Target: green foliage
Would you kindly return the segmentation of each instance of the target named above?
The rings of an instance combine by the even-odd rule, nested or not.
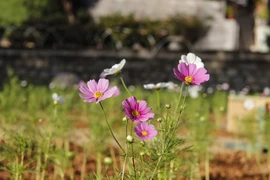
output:
[[[23,174],[27,172],[34,175],[36,179],[49,179],[53,177],[66,178],[75,176],[71,173],[67,176],[66,172],[72,167],[72,163],[77,152],[70,149],[69,143],[79,132],[80,136],[86,131],[86,136],[74,139],[83,149],[83,164],[87,164],[88,156],[96,157],[97,170],[85,175],[84,177],[107,179],[117,179],[121,176],[122,170],[117,164],[123,164],[122,156],[127,155],[127,167],[125,175],[127,179],[171,179],[190,176],[191,171],[195,169],[193,164],[202,159],[211,142],[211,132],[213,124],[210,120],[210,110],[213,104],[226,107],[225,101],[212,100],[225,98],[224,94],[217,93],[215,99],[210,95],[201,95],[196,99],[185,98],[181,100],[181,107],[175,106],[178,102],[175,97],[179,96],[179,92],[165,90],[145,91],[138,85],[131,93],[139,99],[145,99],[155,112],[155,118],[150,122],[158,127],[158,137],[149,142],[143,142],[132,133],[134,126],[130,120],[123,121],[122,101],[129,96],[122,87],[120,96],[108,99],[102,103],[112,129],[116,130],[115,135],[122,144],[126,142],[126,131],[135,137],[133,145],[126,144],[127,150],[125,155],[118,149],[116,153],[108,152],[108,147],[113,148],[115,147],[99,104],[84,103],[79,97],[77,88],[61,89],[49,89],[49,87],[29,85],[21,88],[19,79],[15,76],[12,71],[8,70],[10,79],[0,92],[0,123],[3,134],[1,139],[5,142],[1,144],[0,153],[2,168],[6,171],[10,171],[14,178],[23,179]],[[114,175],[107,177],[102,160],[104,155],[113,157]],[[54,91],[66,99],[66,103],[55,103],[52,98]],[[54,170],[52,175],[47,174],[46,170],[53,166]],[[119,157],[120,162],[116,162],[114,155]],[[31,163],[35,163],[35,169],[31,168]],[[200,155],[194,158],[194,152]],[[27,163],[21,157],[27,157]],[[135,169],[132,161],[133,157],[135,161]],[[117,81],[111,83],[118,85]],[[168,103],[172,106],[164,106]]]
[[[24,1],[20,0],[9,0],[7,1],[3,0],[5,1],[0,1],[1,12],[0,15],[0,25],[2,26],[6,26],[10,24],[14,24],[19,25],[29,17],[29,15],[27,11],[28,10],[24,4]]]
[[[61,12],[59,4],[54,0],[45,0],[47,1],[39,0],[9,0],[7,1],[0,1],[1,12],[0,15],[0,26],[17,25],[19,25],[29,19],[40,19],[46,16],[47,17],[54,16],[56,12]]]
[[[166,20],[155,20],[145,19],[137,20],[133,15],[123,16],[119,14],[113,14],[115,15],[105,16],[100,18],[99,24],[102,28],[111,30],[111,35],[112,41],[116,44],[117,42],[121,43],[125,47],[131,47],[135,43],[139,43],[142,47],[150,48],[162,39],[170,35],[180,35],[184,37],[192,43],[196,42],[200,38],[204,36],[206,32],[208,27],[205,26],[202,21],[195,17],[183,17],[178,15],[171,17]],[[153,37],[154,41],[151,40]]]

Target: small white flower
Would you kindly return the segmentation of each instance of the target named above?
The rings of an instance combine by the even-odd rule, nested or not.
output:
[[[124,59],[118,64],[113,65],[110,69],[104,69],[103,73],[102,71],[102,76],[106,77],[107,75],[111,75],[120,73],[126,62],[126,60]]]
[[[199,95],[199,91],[200,93],[201,87],[199,86],[191,86],[188,91],[189,94],[191,98],[196,99]]]
[[[269,96],[270,94],[270,88],[269,87],[265,87],[263,90],[263,94],[266,96]]]
[[[154,84],[152,83],[143,85],[144,88],[147,89],[158,89],[165,88],[169,88],[170,85],[171,87],[171,82],[165,83],[167,82],[159,82],[161,83]]]
[[[252,110],[255,106],[254,101],[251,99],[246,99],[243,104],[244,108],[248,110]]]
[[[156,85],[155,87],[155,84],[151,84],[153,83],[149,84],[146,84],[142,86],[146,89],[155,89]]]
[[[177,88],[177,84],[174,84],[174,83],[170,81],[171,82],[167,82],[166,85],[168,90],[175,90]]]
[[[129,134],[126,138],[126,139],[129,143],[133,143],[134,142],[134,138],[130,135]]]
[[[221,89],[226,91],[227,90],[229,89],[230,85],[228,83],[224,83],[221,85]]]
[[[64,103],[65,101],[64,97],[60,96],[56,93],[53,93],[52,96],[52,100],[53,98],[54,102],[59,103],[57,102],[61,103]]]
[[[179,60],[179,63],[186,63],[187,65],[190,64],[195,64],[198,70],[198,68],[200,68],[204,67],[204,63],[202,62],[201,58],[200,58],[194,54],[192,53],[188,53],[187,56],[183,55],[181,56],[181,60]]]
[[[208,94],[212,94],[214,91],[215,90],[211,87],[208,87],[206,91],[207,91]]]
[[[110,165],[114,162],[113,161],[111,157],[105,157],[104,160],[104,164],[106,165]]]

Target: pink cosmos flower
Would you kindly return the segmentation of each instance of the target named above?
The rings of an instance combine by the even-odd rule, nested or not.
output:
[[[134,129],[135,133],[142,139],[150,139],[154,138],[157,134],[158,133],[154,126],[155,125],[149,124],[146,122],[141,122],[139,123],[138,123]]]
[[[87,86],[85,85],[81,85],[79,88],[79,90],[84,94],[79,94],[81,98],[85,99],[84,100],[84,102],[90,102],[90,103],[94,102],[98,103],[103,100],[111,97],[119,95],[120,91],[119,90],[116,86],[112,87],[109,87],[109,80],[102,78],[97,82],[95,80],[91,80],[87,82]]]
[[[206,69],[202,67],[197,69],[196,65],[194,64],[179,63],[177,69],[175,68],[173,69],[175,77],[178,79],[183,82],[184,82],[189,85],[189,84],[196,85],[200,85],[200,84],[209,80],[210,76],[211,75],[207,74],[206,75],[207,71]]]
[[[144,121],[148,121],[146,120],[153,119],[154,117],[154,113],[150,113],[150,112],[152,108],[147,108],[147,104],[146,101],[142,100],[139,102],[137,102],[137,100],[133,95],[122,102],[122,104],[124,108],[126,116],[130,118],[133,122]]]

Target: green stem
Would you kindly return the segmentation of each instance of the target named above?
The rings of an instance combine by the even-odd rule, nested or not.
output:
[[[96,168],[97,172],[97,176],[100,177],[101,177],[102,173],[101,175],[101,167],[102,169],[101,164],[101,154],[99,151],[97,154],[97,168],[96,166],[97,170]]]
[[[157,91],[156,89],[157,100],[158,110],[159,112],[161,108],[160,107],[160,91],[159,93],[160,89],[158,89]]]
[[[136,170],[135,163],[134,158],[135,160],[134,153],[133,143],[131,143],[132,158],[132,164],[135,177],[136,180]],[[131,136],[133,136],[133,122],[131,125]]]
[[[84,147],[83,150],[83,159],[81,169],[81,178],[79,179],[84,180],[85,176],[85,172],[87,159],[87,154],[88,150],[87,152],[86,147]]]
[[[125,168],[127,159],[128,147],[128,142],[126,142],[126,151],[123,165],[122,174],[122,178],[120,179],[124,180]]]
[[[183,106],[184,108],[186,98],[188,93],[189,86],[186,86],[186,91],[182,104],[180,108],[182,108],[179,110],[182,110]]]
[[[152,175],[150,179],[152,180],[153,178],[156,173],[158,167],[161,161],[162,157],[161,155],[158,160],[158,162],[155,168],[153,173],[152,174]]]
[[[114,135],[114,134],[111,128],[107,119],[107,117],[105,111],[101,102],[99,102],[101,108],[104,114],[105,118],[107,124],[111,134],[118,145],[123,152],[126,152],[124,150]]]
[[[209,155],[208,148],[206,148],[206,150],[205,154],[206,152],[205,157],[205,180],[210,180],[209,173]]]
[[[122,180],[124,180],[125,168],[127,159],[128,147],[128,143],[126,140],[126,151],[124,160],[123,164],[122,175]],[[128,135],[128,121],[126,121],[126,138]]]
[[[125,83],[121,74],[119,76],[123,86],[129,95],[132,96],[131,92],[130,92]]]
[[[182,82],[180,90],[180,92],[177,104],[175,111],[176,112],[177,112],[180,105],[182,94],[183,92],[183,88],[185,83],[183,82]]]

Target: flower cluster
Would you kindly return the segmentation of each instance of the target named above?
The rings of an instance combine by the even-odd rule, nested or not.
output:
[[[131,163],[133,168],[130,168],[132,174],[129,176],[137,179],[135,174],[142,174],[136,172],[137,170],[134,158],[136,158],[133,151],[134,139],[132,135],[133,131],[142,140],[149,140],[156,137],[156,141],[154,141],[154,151],[150,150],[157,159],[153,160],[151,163],[157,160],[157,164],[154,168],[150,179],[155,179],[158,173],[162,174],[166,172],[168,170],[164,164],[160,164],[161,161],[171,159],[172,155],[176,155],[173,149],[179,140],[177,137],[177,128],[179,125],[179,116],[184,108],[182,108],[185,104],[185,100],[189,91],[191,98],[196,98],[201,88],[200,84],[209,80],[210,76],[207,72],[201,59],[190,52],[187,56],[183,55],[179,61],[178,67],[173,69],[175,77],[182,82],[175,112],[176,118],[168,116],[168,110],[171,108],[171,104],[166,104],[165,106],[167,113],[165,117],[156,118],[159,124],[160,134],[157,138],[158,131],[152,123],[148,123],[155,117],[151,107],[148,107],[146,100],[137,100],[137,98],[131,94],[124,81],[121,72],[126,62],[125,58],[118,64],[113,65],[110,69],[105,69],[101,74],[101,78],[96,82],[95,80],[91,80],[86,83],[80,83],[79,88],[81,92],[80,97],[84,99],[84,102],[94,103],[93,102],[99,103],[104,114],[105,119],[111,134],[120,148],[123,152],[125,156],[122,172],[122,180],[125,179],[126,164],[128,159],[132,159]],[[103,78],[108,75],[118,75],[124,88],[130,96],[123,100],[122,104],[125,114],[123,120],[126,124],[126,148],[124,149],[118,141],[113,132],[107,119],[107,117],[102,104],[102,101],[113,96],[117,96],[120,92],[116,86],[112,87],[109,87],[109,80]],[[143,88],[150,90],[156,90],[157,96],[157,106],[162,116],[162,110],[160,107],[160,98],[159,94],[161,89],[166,88],[170,90],[176,90],[176,85],[172,82],[162,82],[155,84],[145,84]],[[106,159],[106,164],[111,164],[111,159]],[[186,92],[183,96],[183,87],[186,86]],[[244,105],[251,107],[249,101]],[[141,151],[140,155],[144,156],[145,152]],[[201,117],[200,120],[204,121],[205,117]],[[127,127],[135,127],[133,130]],[[171,164],[171,160],[166,164]],[[162,169],[166,170],[162,173],[161,168]],[[129,124],[128,118],[132,123]],[[191,87],[191,89],[189,85],[195,85]],[[183,100],[180,98],[184,96]],[[132,158],[129,158],[130,154]]]
[[[152,139],[157,135],[157,131],[154,126],[146,122],[154,118],[154,113],[151,112],[152,108],[147,108],[147,102],[143,100],[139,101],[133,95],[122,102],[122,103],[126,116],[133,122],[138,123],[134,129],[135,133],[142,139]],[[205,69],[201,59],[195,55],[190,52],[187,56],[183,55],[179,61],[177,68],[174,68],[173,71],[176,78],[183,82],[187,85],[199,85],[204,82],[208,81],[210,77],[206,69]],[[88,81],[86,85],[82,84],[79,86],[79,90],[83,93],[79,96],[84,99],[84,102],[94,102],[99,103],[104,100],[111,97],[119,95],[119,90],[116,86],[112,87],[109,87],[109,80],[102,78],[97,82],[93,80]],[[109,69],[105,69],[102,73],[101,77],[104,77],[108,75],[112,75],[121,74],[121,71],[127,61],[124,58],[119,64],[115,64]],[[163,83],[153,84],[148,84],[144,85],[144,89],[152,89],[171,88],[175,86],[173,82]],[[123,81],[122,82],[124,87],[126,87]],[[130,95],[131,93],[127,90]]]
[[[134,130],[137,135],[142,139],[150,139],[154,138],[157,134],[157,131],[153,125],[147,123],[146,121],[154,118],[154,113],[152,113],[150,112],[152,108],[147,108],[147,102],[143,100],[142,100],[138,102],[136,98],[137,97],[131,96],[123,101],[122,103],[126,116],[132,120],[130,121],[137,122],[138,122]]]
[[[175,68],[173,69],[175,77],[178,79],[183,82],[184,82],[188,85],[199,85],[204,82],[208,81],[210,77],[209,74],[205,74],[207,73],[207,71],[204,67],[204,65],[199,57],[198,57],[191,53],[190,53],[186,56],[182,56],[180,61],[179,62],[177,69]]]

